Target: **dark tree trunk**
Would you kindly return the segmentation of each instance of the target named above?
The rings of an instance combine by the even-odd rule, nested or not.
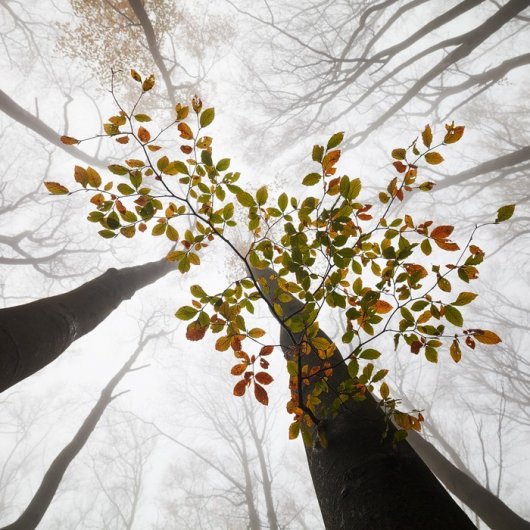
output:
[[[35,116],[20,106],[4,92],[0,89],[0,111],[2,111],[22,125],[32,130],[49,142],[62,149],[70,155],[91,165],[102,167],[106,165],[105,162],[87,154],[79,149],[70,145],[65,145],[61,142],[59,134]]]
[[[316,416],[322,419],[328,442],[327,449],[316,446],[306,448],[308,463],[325,525],[328,530],[419,530],[476,529],[474,525],[407,442],[393,443],[394,427],[387,423],[375,400],[369,395],[365,401],[348,401],[334,418],[325,418],[317,406]],[[332,365],[337,365],[329,382],[330,387],[335,388],[350,377],[337,348],[330,360]],[[271,270],[261,271],[254,270],[254,275],[266,278],[269,288],[269,295],[272,299],[277,291],[277,284],[270,276]],[[301,308],[301,302],[295,301],[281,304],[285,318]],[[279,340],[287,356],[292,342],[288,333],[282,328]],[[304,356],[304,364],[321,366],[321,361],[316,352]],[[335,396],[332,391],[318,395],[325,408]],[[319,336],[328,337],[321,330]],[[312,391],[309,384],[306,391]]]
[[[412,431],[409,436],[410,443],[415,450],[447,489],[471,509],[493,530],[530,530],[530,524],[515,513],[496,496],[450,462],[430,443],[417,433]]]
[[[62,450],[54,460],[43,477],[41,484],[25,510],[16,521],[2,528],[1,530],[34,530],[39,524],[54,498],[63,476],[71,463],[84,446],[92,433],[107,407],[116,396],[112,396],[114,389],[131,368],[146,344],[152,337],[143,338],[133,354],[116,374],[102,391],[97,402],[71,441]]]
[[[22,305],[0,310],[0,393],[41,369],[53,361],[75,341],[95,328],[126,299],[130,299],[139,289],[154,282],[175,268],[165,258],[159,261],[121,269],[111,268],[100,276],[69,292]]]

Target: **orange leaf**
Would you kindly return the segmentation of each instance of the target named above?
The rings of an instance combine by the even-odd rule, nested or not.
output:
[[[223,336],[218,338],[215,344],[215,349],[218,351],[226,351],[230,347],[231,341],[231,337]]]
[[[239,381],[238,382],[234,387],[233,392],[234,395],[240,397],[244,395],[246,390],[247,384],[247,380],[243,379]]]
[[[273,377],[269,374],[265,372],[257,372],[255,376],[255,380],[264,385],[267,385],[273,382]]]
[[[417,272],[420,272],[420,276],[421,278],[425,278],[428,274],[427,270],[422,266],[418,264],[414,264],[410,263],[409,264],[405,264],[405,268],[410,276]]]
[[[60,137],[60,139],[63,144],[70,145],[78,144],[81,142],[75,138],[68,136],[67,136],[64,135]]]
[[[444,143],[449,144],[454,143],[460,140],[464,133],[464,131],[465,127],[463,126],[456,126],[458,127],[450,128],[444,138]]]
[[[434,229],[431,233],[431,237],[435,239],[445,239],[449,237],[453,231],[454,227],[450,225],[442,225],[444,226],[439,226]]]
[[[64,186],[59,183],[55,182],[49,182],[48,181],[44,182],[44,184],[47,189],[51,194],[58,195],[68,194],[69,190]]]
[[[193,139],[193,133],[190,127],[185,123],[179,123],[178,128],[181,134],[180,135],[181,138],[189,140]]]
[[[254,383],[254,393],[257,400],[257,401],[266,406],[268,405],[268,395],[265,389],[260,385],[256,383]]]
[[[231,370],[231,374],[235,376],[238,376],[244,373],[248,365],[245,363],[241,364],[237,364],[233,366]]]
[[[330,174],[333,167],[338,161],[341,155],[341,150],[334,150],[327,153],[324,157],[322,161],[322,166],[326,174]]]
[[[191,341],[198,341],[202,339],[205,335],[208,327],[203,327],[197,320],[188,325],[186,333],[186,338]]]
[[[382,300],[378,300],[373,306],[376,312],[381,314],[385,314],[389,312],[393,309],[393,306],[387,302]]]
[[[117,142],[121,144],[125,144],[129,143],[129,137],[127,136],[121,136],[123,137],[116,138],[116,142]]]
[[[491,345],[500,343],[501,341],[500,337],[491,331],[485,330],[474,330],[474,337],[479,343]]]
[[[455,251],[459,250],[460,247],[456,243],[452,242],[442,239],[434,239],[435,242],[441,249],[449,251]]]
[[[260,351],[260,355],[262,356],[266,356],[271,354],[274,348],[273,346],[263,346]]]
[[[142,143],[146,143],[150,141],[151,136],[149,132],[146,128],[142,127],[139,127],[138,132],[138,136]]]

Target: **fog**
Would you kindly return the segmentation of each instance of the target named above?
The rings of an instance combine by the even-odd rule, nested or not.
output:
[[[455,510],[454,528],[530,529],[530,353],[530,223],[529,0],[396,1],[238,0],[175,2],[167,0],[1,0],[0,5],[0,154],[0,372],[0,526],[15,529],[216,529],[423,528],[421,494],[443,513]],[[219,336],[208,332],[202,341],[190,340],[189,323],[174,317],[178,309],[192,304],[194,284],[213,296],[257,269],[239,260],[255,244],[257,236],[247,229],[249,211],[238,196],[232,218],[200,251],[200,263],[184,274],[165,255],[183,248],[186,230],[197,231],[197,215],[179,219],[179,237],[151,237],[153,222],[144,233],[106,238],[97,233],[113,227],[86,219],[97,207],[90,192],[53,195],[43,182],[61,183],[71,191],[82,189],[78,166],[95,168],[105,182],[130,182],[107,168],[149,156],[141,142],[121,143],[103,127],[123,109],[153,118],[136,124],[152,131],[164,154],[185,160],[184,137],[175,120],[175,105],[190,105],[194,95],[202,99],[202,110],[215,107],[215,119],[205,134],[213,138],[213,160],[230,159],[230,172],[241,172],[237,185],[254,196],[265,185],[273,207],[284,192],[301,200],[316,191],[301,181],[315,170],[314,145],[325,145],[333,134],[344,131],[336,174],[363,181],[360,201],[375,205],[370,214],[384,217],[386,205],[378,199],[396,173],[392,150],[421,144],[426,123],[440,140],[453,125],[466,127],[462,140],[442,146],[443,164],[418,163],[418,182],[434,182],[430,192],[414,190],[389,204],[390,215],[455,227],[451,238],[463,247],[477,225],[472,241],[486,255],[478,278],[466,283],[455,278],[449,300],[462,291],[478,294],[472,304],[461,308],[467,331],[492,330],[503,342],[464,346],[458,363],[448,341],[441,346],[435,362],[402,341],[395,350],[392,334],[376,335],[369,347],[381,351],[373,370],[389,370],[385,380],[400,412],[424,417],[420,431],[412,429],[406,441],[395,442],[381,430],[367,445],[426,463],[417,479],[405,466],[395,473],[405,481],[381,490],[378,463],[333,430],[334,416],[325,416],[317,429],[319,409],[297,409],[314,437],[305,451],[302,436],[289,440],[293,383],[285,363],[293,359],[280,327],[265,283],[254,282],[262,296],[245,315],[248,328],[264,329],[260,345],[275,345],[272,355],[259,356],[262,372],[272,375],[266,406],[250,382],[244,396],[236,396],[238,346],[218,347]],[[352,321],[337,304],[322,304],[318,325],[337,346],[333,354],[350,362],[355,348],[342,339]],[[376,415],[386,410],[379,382],[363,389]],[[425,268],[457,260],[436,248],[433,254],[413,258]],[[361,414],[345,423],[362,434],[374,422]],[[494,224],[500,206],[516,205],[508,221]],[[432,528],[449,528],[432,513]],[[163,197],[165,181],[149,183]],[[80,288],[70,299],[49,298]],[[155,75],[155,87],[144,90],[150,73]],[[190,109],[190,127],[202,119]],[[344,468],[340,458],[359,458]],[[368,265],[361,276],[366,285]]]

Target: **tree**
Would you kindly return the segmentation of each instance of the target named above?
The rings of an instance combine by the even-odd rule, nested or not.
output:
[[[53,499],[64,475],[69,466],[84,446],[93,432],[106,409],[120,394],[113,395],[115,389],[126,374],[134,370],[133,365],[144,348],[155,336],[142,333],[141,339],[135,351],[103,389],[97,402],[73,438],[60,452],[49,467],[31,501],[21,515],[12,523],[4,527],[4,530],[32,530],[37,528]]]
[[[409,147],[392,150],[396,175],[379,195],[380,212],[374,219],[369,212],[374,205],[360,202],[361,181],[347,176],[335,177],[344,133],[335,133],[324,146],[315,145],[311,156],[319,170],[304,176],[303,185],[321,187],[320,196],[301,199],[282,193],[272,206],[265,185],[252,194],[236,184],[240,173],[228,172],[230,159],[212,160],[212,139],[202,132],[215,118],[214,108],[203,109],[201,100],[195,97],[191,103],[198,123],[195,133],[186,121],[190,108],[179,103],[174,122],[154,135],[142,123],[152,120],[148,115],[134,116],[119,106],[119,115],[110,117],[108,135],[131,139],[139,146],[142,157],[109,166],[111,172],[128,180],[115,186],[89,176],[76,179],[85,191],[95,190],[90,202],[97,207],[88,217],[102,226],[101,237],[133,237],[152,223],[151,233],[181,243],[166,256],[183,274],[200,263],[199,251],[218,240],[228,247],[246,267],[246,275],[219,293],[209,294],[199,285],[192,286],[193,305],[181,307],[175,315],[182,320],[191,320],[185,336],[194,342],[203,338],[208,330],[221,334],[215,348],[221,351],[232,349],[238,361],[231,373],[239,379],[233,393],[240,397],[251,387],[258,402],[268,405],[266,386],[273,381],[267,370],[274,344],[263,343],[264,329],[248,327],[241,311],[254,312],[254,302],[262,299],[281,328],[280,342],[287,360],[292,396],[287,409],[295,415],[289,436],[303,435],[315,487],[326,525],[330,528],[421,528],[474,527],[404,439],[407,430],[421,430],[422,414],[402,411],[384,379],[389,370],[375,368],[373,361],[382,355],[370,343],[392,332],[395,345],[403,341],[413,354],[423,353],[428,361],[436,364],[441,346],[450,342],[450,355],[456,363],[462,357],[461,340],[472,350],[478,344],[498,344],[501,339],[490,330],[465,328],[460,307],[474,301],[476,294],[465,291],[450,296],[453,276],[466,284],[475,279],[485,253],[471,242],[480,226],[476,226],[463,248],[449,239],[455,227],[448,225],[433,226],[432,220],[417,222],[409,215],[393,219],[390,209],[414,191],[432,190],[432,182],[417,182],[419,161],[436,166],[444,160],[438,149],[461,140],[465,127],[448,124],[442,140],[435,144],[429,125],[421,133],[423,148],[416,139]],[[346,321],[345,344],[355,343],[346,357],[320,327],[324,306]],[[172,161],[165,155],[153,160],[160,147],[154,140],[174,125],[184,141],[180,149],[189,159]],[[233,197],[245,211],[252,240],[247,252],[238,249],[226,233],[235,225]],[[457,252],[457,258],[444,269],[438,263],[431,266],[432,276],[420,262],[433,253]],[[134,69],[130,74],[141,86],[138,102],[154,85],[154,76],[143,79]],[[499,208],[494,224],[510,219],[514,211],[514,204]],[[182,241],[174,222],[193,217],[194,229],[186,228]],[[48,191],[55,194],[71,193],[63,184],[47,182]],[[381,399],[378,403],[371,395],[377,383]],[[375,284],[365,278],[366,268],[376,280]],[[254,353],[246,353],[254,342],[260,348]]]
[[[154,282],[169,273],[173,268],[163,259],[136,266],[119,269],[111,268],[98,277],[69,292],[17,306],[0,309],[0,335],[3,346],[2,356],[0,360],[0,393],[51,363],[75,341],[95,328],[125,300],[130,299],[136,291]]]

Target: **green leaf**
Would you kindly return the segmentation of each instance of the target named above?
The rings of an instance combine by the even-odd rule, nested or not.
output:
[[[445,308],[445,318],[452,324],[459,327],[463,327],[463,319],[462,315],[459,310],[454,307],[448,304]]]
[[[250,207],[255,206],[255,202],[253,197],[247,192],[242,190],[236,194],[236,197],[242,206],[246,207]]]
[[[288,197],[286,193],[283,193],[279,196],[278,201],[278,205],[281,211],[284,212],[286,209],[288,205]]]
[[[53,182],[44,182],[44,184],[48,191],[52,194],[57,195],[61,195],[68,194],[69,192],[68,188],[67,188],[59,183]]]
[[[191,306],[181,306],[183,307],[179,308],[175,315],[179,320],[191,320],[198,313],[197,309]]]
[[[332,149],[340,144],[343,140],[344,136],[344,132],[339,132],[332,135],[327,144],[327,150],[328,150]]]
[[[474,293],[468,292],[460,292],[456,300],[452,304],[452,305],[461,306],[466,305],[473,301],[478,295]]]
[[[100,236],[107,239],[114,238],[116,235],[113,231],[109,230],[102,230],[97,233],[100,235]]]
[[[108,166],[108,168],[113,174],[120,175],[126,175],[129,171],[126,167],[119,165],[113,164]]]
[[[137,121],[142,122],[147,122],[151,121],[151,117],[145,114],[137,114],[133,116]]]
[[[505,221],[511,218],[515,210],[515,204],[510,204],[512,205],[507,205],[502,207],[498,209],[497,213],[497,217],[495,221],[497,223]]]
[[[201,113],[200,120],[200,124],[201,128],[202,128],[206,127],[212,123],[215,117],[215,109],[213,108],[207,108]]]
[[[130,195],[134,193],[135,191],[133,188],[128,185],[124,183],[120,183],[117,187],[118,191],[123,195]]]
[[[315,185],[321,180],[322,176],[321,174],[315,173],[310,173],[303,178],[302,184],[306,186],[311,186]]]
[[[256,200],[259,206],[263,205],[267,202],[268,198],[268,194],[267,187],[263,186],[257,190],[256,195]]]
[[[190,286],[190,291],[193,296],[197,298],[201,298],[207,296],[207,294],[200,285],[194,285]]]
[[[217,171],[225,171],[229,168],[230,164],[230,158],[220,159],[216,166]]]
[[[373,360],[377,359],[381,356],[380,352],[374,349],[365,349],[367,350],[363,350],[359,356],[359,358],[365,359],[368,360]]]
[[[404,160],[406,155],[406,149],[401,148],[397,148],[397,149],[392,150],[391,155],[394,159],[399,160]]]
[[[316,162],[321,162],[323,157],[324,151],[324,147],[319,145],[315,145],[313,148],[312,153],[312,160]]]

